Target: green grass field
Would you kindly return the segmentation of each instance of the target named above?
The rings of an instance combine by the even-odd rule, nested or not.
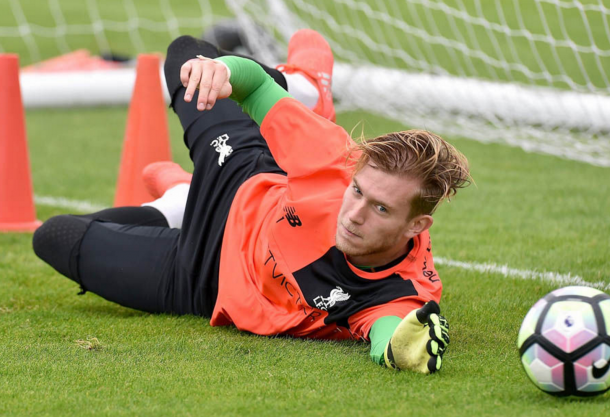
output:
[[[435,257],[446,261],[436,265],[445,286],[441,307],[451,324],[451,342],[441,373],[430,376],[390,371],[369,361],[367,344],[352,342],[339,343],[253,336],[230,328],[211,328],[207,319],[187,316],[153,315],[123,308],[90,293],[77,297],[77,285],[52,270],[31,252],[31,234],[0,234],[0,415],[299,415],[602,416],[610,411],[610,394],[585,400],[553,398],[532,386],[521,367],[516,346],[518,329],[529,308],[548,292],[563,285],[540,279],[526,280],[517,277],[452,266],[448,261],[461,261],[471,265],[496,264],[523,271],[554,272],[610,285],[610,170],[499,145],[485,145],[463,138],[447,138],[469,158],[476,185],[460,192],[455,200],[439,209],[431,232]],[[112,205],[127,114],[126,107],[59,110],[28,110],[26,116],[34,191],[40,202],[46,197],[63,198],[104,206]],[[339,113],[337,122],[349,131],[363,120],[367,137],[409,127],[365,113]],[[192,169],[176,117],[168,110],[174,159],[188,169]],[[71,210],[47,204],[37,204],[37,217],[42,220]],[[6,6],[0,4],[0,27],[7,21]],[[28,56],[25,46],[13,49]]]

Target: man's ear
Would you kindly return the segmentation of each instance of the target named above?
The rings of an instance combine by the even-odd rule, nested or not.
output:
[[[415,217],[409,221],[409,226],[406,232],[407,236],[409,239],[429,229],[433,225],[433,220],[432,216],[428,215],[423,215],[423,214]]]

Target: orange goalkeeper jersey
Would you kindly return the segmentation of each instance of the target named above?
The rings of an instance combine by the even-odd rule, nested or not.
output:
[[[262,122],[261,131],[277,163],[288,175],[258,174],[241,185],[233,201],[225,229],[221,251],[218,295],[211,321],[212,326],[234,324],[238,329],[262,335],[284,334],[293,336],[332,339],[362,338],[368,340],[369,330],[375,321],[384,316],[404,316],[430,299],[440,302],[442,286],[433,264],[429,235],[427,231],[414,238],[414,246],[404,260],[391,268],[375,273],[363,271],[353,266],[335,246],[337,219],[346,187],[350,185],[353,165],[346,161],[346,150],[353,142],[345,130],[312,112],[292,98],[283,98],[272,107]]]

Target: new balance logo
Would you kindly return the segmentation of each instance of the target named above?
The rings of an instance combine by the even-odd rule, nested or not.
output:
[[[317,308],[325,311],[334,306],[338,302],[346,301],[350,298],[349,294],[344,292],[341,287],[337,286],[336,289],[331,290],[329,297],[318,296],[313,300]]]
[[[283,220],[286,219],[291,227],[303,226],[302,225],[302,223],[298,215],[295,214],[295,209],[296,208],[287,206],[283,208],[286,215],[277,220],[276,223],[278,223]]]
[[[437,282],[441,279],[437,278],[435,280],[435,277],[437,277],[437,274],[427,268],[427,257],[424,257],[424,264],[422,269],[422,273],[424,277],[429,278],[427,279],[431,282]]]
[[[216,152],[220,153],[218,162],[219,166],[222,166],[226,159],[233,151],[232,147],[226,144],[229,138],[228,134],[223,134],[212,141],[210,145],[215,147]]]

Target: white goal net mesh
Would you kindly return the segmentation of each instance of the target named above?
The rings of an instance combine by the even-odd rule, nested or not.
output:
[[[471,138],[486,142],[498,142],[603,166],[610,165],[610,2],[546,0],[441,0],[377,1],[347,0],[228,0],[228,4],[241,19],[243,27],[265,26],[285,43],[296,29],[306,27],[318,30],[329,40],[337,59],[333,89],[340,109],[362,109],[390,117],[415,127],[423,127],[440,133]]]
[[[80,48],[86,48],[95,52],[111,51],[129,54],[151,51],[163,51],[171,39],[183,34],[200,35],[204,29],[228,16],[236,17],[245,35],[244,39],[259,60],[269,63],[283,59],[276,51],[285,51],[289,36],[300,28],[309,27],[322,33],[332,46],[336,59],[334,89],[338,110],[361,109],[396,119],[409,126],[429,129],[442,134],[513,145],[531,151],[542,152],[610,168],[610,0],[218,0],[147,1],[141,0],[40,0],[33,2],[6,0],[0,3],[0,52],[20,52],[22,62],[29,63]]]

